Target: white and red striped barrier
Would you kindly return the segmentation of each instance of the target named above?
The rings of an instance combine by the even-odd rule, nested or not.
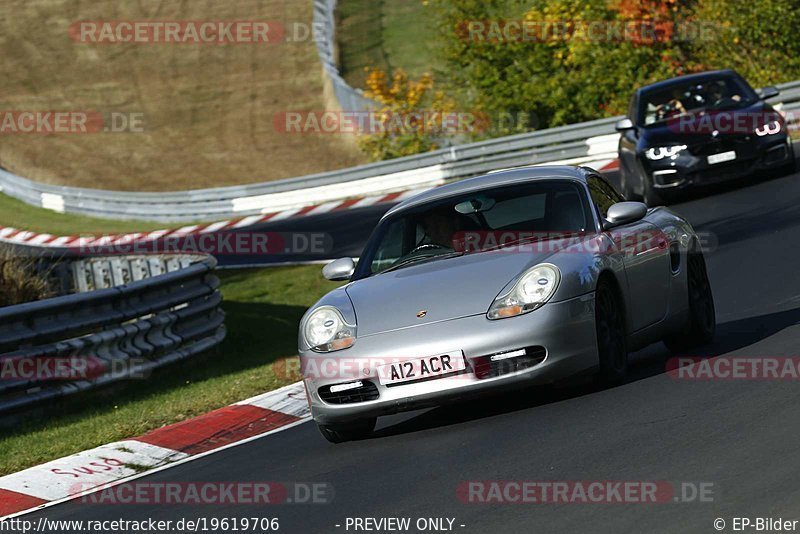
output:
[[[303,384],[298,382],[279,389],[211,412],[202,416],[159,428],[140,436],[105,445],[56,460],[12,474],[0,478],[0,517],[16,515],[110,487],[156,469],[163,469],[288,428],[293,425],[309,420],[310,414]]]
[[[426,189],[414,189],[378,196],[353,198],[260,215],[247,216],[242,218],[154,231],[101,236],[85,235],[58,236],[47,233],[41,233],[0,226],[0,241],[20,245],[87,250],[96,247],[110,246],[129,243],[133,240],[145,242],[158,240],[168,236],[178,236],[219,232],[249,227],[260,223],[277,221],[302,216],[313,215],[364,207],[385,203],[397,203]]]
[[[101,236],[85,235],[58,236],[47,233],[41,233],[0,226],[0,242],[22,245],[52,248],[63,248],[79,250],[89,250],[99,247],[109,247],[129,243],[134,240],[142,242],[153,241],[168,237],[220,232],[239,229],[266,222],[273,222],[297,217],[321,214],[388,203],[397,203],[428,189],[422,188],[395,192],[376,196],[365,196],[355,197],[264,214],[248,216],[241,218],[153,231]],[[600,171],[614,171],[618,169],[618,160],[608,158],[584,163]],[[599,143],[590,147],[596,152],[606,151],[608,143],[615,140],[597,138]],[[548,165],[569,163],[565,161],[548,163]]]

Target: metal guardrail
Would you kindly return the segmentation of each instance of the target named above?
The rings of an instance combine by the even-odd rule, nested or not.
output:
[[[145,219],[169,222],[211,220],[274,212],[363,195],[375,195],[437,185],[445,181],[463,178],[500,168],[559,161],[575,163],[616,156],[616,134],[613,124],[622,117],[613,117],[451,147],[416,155],[339,170],[272,182],[208,189],[171,192],[120,192],[58,186],[38,183],[0,170],[0,187],[3,193],[34,205],[66,212],[118,219]],[[800,110],[800,80],[777,86],[783,92],[774,100],[781,103],[784,110]]]
[[[0,308],[0,414],[122,380],[145,377],[155,368],[191,357],[220,343],[225,336],[224,313],[220,307],[219,279],[212,273],[217,261],[211,257],[167,257],[155,258],[88,258],[72,265],[77,287],[83,292],[12,306]],[[134,279],[122,286],[115,283],[125,279],[124,271]],[[139,265],[138,274],[134,274],[133,265]],[[164,273],[149,277],[144,275],[153,273]]]
[[[314,0],[314,11],[313,16],[314,28],[318,33],[316,40],[318,54],[328,81],[342,110],[351,111],[364,111],[375,107],[375,103],[366,97],[362,91],[349,85],[341,76],[337,66],[335,50],[336,50],[335,29],[335,12],[337,0]]]
[[[182,254],[180,255],[142,255],[103,257],[89,257],[75,260],[70,262],[71,286],[75,292],[85,292],[125,285],[137,281],[188,268],[193,264],[204,260],[205,256]]]

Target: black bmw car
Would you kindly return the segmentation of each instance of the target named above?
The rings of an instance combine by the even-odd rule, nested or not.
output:
[[[765,87],[759,95],[735,70],[721,70],[683,76],[639,88],[633,96],[627,117],[617,123],[616,128],[621,134],[619,144],[621,182],[626,198],[633,200],[644,200],[649,206],[669,203],[681,191],[691,187],[727,181],[769,170],[794,167],[794,157],[784,118],[764,100],[779,94],[776,87]]]

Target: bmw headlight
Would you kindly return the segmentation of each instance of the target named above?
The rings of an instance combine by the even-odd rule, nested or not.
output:
[[[688,147],[685,145],[673,145],[675,146],[657,147],[648,149],[645,153],[646,157],[651,160],[660,160],[669,157],[675,157],[682,151]]]
[[[319,352],[330,352],[344,349],[354,345],[356,334],[356,326],[347,324],[341,313],[336,308],[329,306],[322,306],[314,311],[306,320],[303,331],[306,342],[312,350]]]
[[[527,270],[517,281],[509,291],[497,297],[491,306],[487,314],[488,319],[492,320],[516,316],[530,312],[544,305],[554,294],[559,284],[561,275],[559,269],[553,264],[539,264]]]
[[[763,126],[755,128],[755,132],[757,136],[761,137],[769,135],[773,135],[779,133],[781,130],[781,125],[779,121],[775,120]]]

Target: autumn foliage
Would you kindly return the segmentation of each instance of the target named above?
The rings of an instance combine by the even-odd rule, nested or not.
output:
[[[796,1],[776,0],[562,0],[425,0],[425,14],[436,21],[435,46],[444,66],[437,74],[437,89],[429,75],[411,81],[403,72],[369,72],[367,94],[378,102],[386,113],[426,108],[469,109],[489,117],[526,117],[506,123],[508,127],[473,130],[467,134],[472,139],[503,135],[625,114],[633,91],[639,86],[693,72],[734,67],[755,87],[800,79],[800,12]],[[371,136],[362,140],[362,146],[375,158],[393,157],[436,148],[447,139],[447,133],[426,126],[415,134]]]
[[[417,80],[410,79],[403,70],[397,69],[390,77],[386,72],[379,69],[367,69],[367,73],[365,95],[380,106],[375,112],[378,122],[383,126],[368,134],[360,136],[358,142],[360,147],[371,159],[376,160],[405,156],[436,149],[447,134],[443,125],[442,116],[452,112],[455,107],[454,102],[446,97],[444,92],[435,90],[433,76],[425,73]]]

